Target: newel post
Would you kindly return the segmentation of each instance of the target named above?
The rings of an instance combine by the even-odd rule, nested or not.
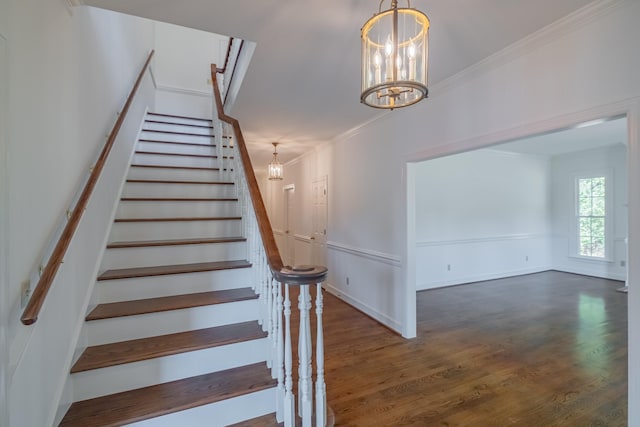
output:
[[[327,421],[326,388],[324,380],[324,343],[322,319],[323,307],[323,300],[321,283],[325,280],[327,272],[326,267],[312,266],[300,266],[298,267],[285,267],[279,272],[275,274],[277,280],[284,284],[284,298],[282,302],[282,311],[284,316],[283,347],[278,346],[278,359],[284,361],[284,396],[279,392],[277,406],[283,409],[277,417],[279,422],[284,421],[285,427],[292,427],[296,425],[296,402],[302,427],[325,427]],[[298,397],[294,395],[292,374],[293,366],[291,327],[291,301],[289,295],[289,286],[299,286],[298,308],[300,312],[299,321],[298,352],[298,367],[299,379],[297,389]],[[314,284],[316,288],[315,311],[317,324],[316,329],[316,370],[315,393],[314,397],[312,340],[310,320],[311,320],[312,299],[310,291]],[[278,318],[275,322],[280,323],[280,301],[277,301],[278,307]]]

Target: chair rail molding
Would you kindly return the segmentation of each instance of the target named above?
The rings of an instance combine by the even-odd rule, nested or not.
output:
[[[401,267],[401,258],[396,255],[372,250],[359,248],[333,241],[327,241],[327,248],[330,249],[335,250],[371,260],[387,264],[397,267]]]

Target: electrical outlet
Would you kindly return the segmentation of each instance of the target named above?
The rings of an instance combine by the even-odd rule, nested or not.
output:
[[[525,255],[525,261],[528,262],[529,260],[528,254],[526,257]]]
[[[349,277],[346,277],[346,285],[349,285],[350,284],[350,280]]]
[[[623,267],[627,266],[626,265],[626,260],[621,260],[620,262],[620,266]]]
[[[25,307],[30,297],[31,292],[30,285],[30,281],[26,280],[22,282],[21,287],[21,308]]]
[[[449,263],[447,266],[447,271],[451,271],[451,266]]]

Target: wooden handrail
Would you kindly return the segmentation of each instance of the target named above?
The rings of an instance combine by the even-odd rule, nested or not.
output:
[[[216,70],[219,73],[223,74],[227,71],[226,70],[229,60],[231,51],[234,38],[230,36],[228,46],[224,63],[223,68],[218,69],[217,67]]]
[[[284,265],[276,243],[272,227],[259,188],[246,145],[238,120],[225,114],[222,99],[217,80],[217,65],[211,64],[211,76],[218,119],[232,126],[236,139],[236,143],[245,174],[250,197],[255,213],[268,264],[274,278],[280,282],[291,284],[301,284],[318,283],[325,280],[328,271],[325,267],[315,266],[292,267]]]
[[[21,320],[24,325],[31,325],[37,321],[39,313],[53,282],[84,212],[118,134],[147,69],[154,54],[154,50],[152,50],[139,74],[123,108],[117,119],[83,190],[47,263],[28,303],[22,315]]]

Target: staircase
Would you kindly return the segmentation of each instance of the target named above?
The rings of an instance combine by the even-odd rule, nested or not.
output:
[[[131,424],[141,426],[226,426],[275,412],[276,383],[265,362],[269,353],[267,335],[258,321],[260,311],[258,297],[251,287],[253,266],[247,261],[248,247],[243,232],[243,221],[234,183],[219,156],[223,151],[212,145],[212,122],[207,120],[149,113],[136,148],[106,250],[92,300],[95,304],[87,315],[82,337],[86,337],[87,348],[76,357],[70,373],[74,402],[61,422],[60,426],[118,426]]]

